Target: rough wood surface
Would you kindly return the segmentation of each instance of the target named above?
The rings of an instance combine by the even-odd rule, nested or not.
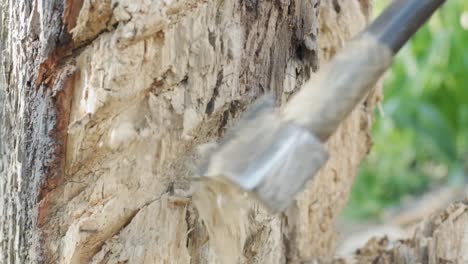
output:
[[[217,256],[190,200],[191,171],[187,164],[196,145],[218,138],[254,99],[266,91],[273,91],[281,104],[327,59],[368,22],[370,6],[368,0],[302,0],[256,1],[153,0],[12,1],[2,0],[2,94],[0,209],[4,217],[0,218],[0,259],[5,263],[126,263],[217,263]],[[366,102],[357,108],[327,144],[332,158],[293,206],[282,216],[271,216],[251,200],[249,206],[247,235],[239,261],[243,263],[299,263],[317,256],[330,256],[334,253],[335,220],[344,206],[359,163],[370,147],[369,128],[378,94],[371,94]]]
[[[391,264],[406,264],[417,263],[440,264],[461,264],[468,263],[468,199],[464,201],[455,203],[440,212],[435,213],[420,223],[411,238],[395,241],[390,240],[386,237],[376,237],[372,239],[362,248],[357,250],[354,255],[346,259],[338,259],[333,261],[325,260],[320,262],[327,263],[347,264],[356,263]]]

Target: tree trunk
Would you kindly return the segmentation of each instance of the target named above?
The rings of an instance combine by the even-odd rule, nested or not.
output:
[[[191,172],[186,165],[195,146],[219,138],[253,100],[268,91],[274,92],[279,104],[284,103],[317,68],[334,54],[346,40],[363,28],[369,19],[370,0],[292,0],[270,1],[244,0],[235,1],[173,0],[156,1],[128,0],[33,0],[20,1],[2,0],[1,112],[0,245],[0,263],[219,263],[219,258],[190,200]],[[249,202],[248,229],[239,263],[295,263],[333,255],[335,244],[334,222],[345,204],[359,163],[370,147],[369,127],[372,119],[372,109],[379,98],[378,93],[372,93],[366,101],[353,112],[327,144],[331,155],[330,161],[285,215],[271,216],[253,201]]]

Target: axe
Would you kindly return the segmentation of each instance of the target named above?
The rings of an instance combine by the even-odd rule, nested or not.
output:
[[[353,39],[343,48],[309,80],[300,89],[282,108],[275,108],[274,98],[267,95],[256,101],[233,128],[228,130],[218,146],[207,155],[200,165],[198,173],[204,177],[216,177],[224,180],[235,187],[252,194],[274,213],[283,211],[305,187],[307,181],[314,176],[327,161],[328,154],[323,145],[341,123],[364,98],[382,75],[390,66],[395,55],[408,40],[446,0],[395,0],[362,32]]]

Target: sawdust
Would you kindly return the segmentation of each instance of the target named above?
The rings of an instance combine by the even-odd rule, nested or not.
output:
[[[247,215],[247,211],[249,205],[246,193],[237,188],[232,184],[227,182],[220,177],[210,177],[198,182],[199,186],[193,197],[193,203],[197,210],[200,218],[207,230],[210,240],[210,246],[216,250],[217,259],[218,263],[230,264],[239,263],[240,258],[243,254],[243,246],[246,239],[249,223]]]

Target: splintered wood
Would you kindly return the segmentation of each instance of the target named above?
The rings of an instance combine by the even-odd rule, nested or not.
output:
[[[389,241],[388,237],[378,238],[374,238],[368,241],[366,245],[356,251],[354,255],[348,258],[335,260],[333,263],[341,264],[362,263],[393,264],[405,264],[418,263],[437,264],[446,263],[463,264],[468,263],[468,199],[463,202],[458,202],[451,205],[445,210],[434,214],[420,223],[411,238],[394,241]]]
[[[0,257],[11,263],[27,263],[38,260],[48,263],[218,263],[217,247],[217,230],[232,238],[232,248],[239,256],[230,255],[241,263],[299,263],[317,256],[330,256],[334,254],[335,221],[345,204],[359,163],[368,151],[371,141],[368,133],[377,96],[372,92],[365,104],[355,110],[326,144],[332,158],[283,216],[270,216],[253,201],[247,200],[246,212],[235,211],[247,222],[238,223],[206,207],[197,212],[188,197],[191,173],[179,164],[196,145],[217,139],[223,135],[225,127],[230,125],[255,98],[267,91],[275,92],[279,103],[284,103],[320,65],[334,55],[344,42],[363,28],[369,18],[369,1],[301,0],[261,1],[148,0],[4,1],[2,5],[2,87],[7,87],[2,97],[1,156],[0,207],[5,216],[0,218]],[[208,218],[212,213],[229,224],[221,228],[215,218]],[[194,199],[219,199],[207,191],[209,197]],[[61,23],[64,13],[66,27]]]
[[[249,225],[248,213],[249,205],[246,194],[230,183],[225,182],[222,178],[208,178],[198,182],[199,186],[193,197],[193,203],[198,212],[200,218],[207,230],[209,237],[209,244],[215,249],[218,263],[233,264],[239,263],[243,254],[243,249],[246,238]]]

